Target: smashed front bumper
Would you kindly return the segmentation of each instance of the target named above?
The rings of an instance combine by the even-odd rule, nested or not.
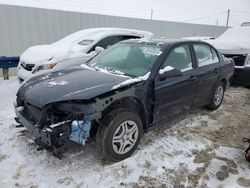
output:
[[[71,121],[66,121],[55,124],[48,127],[41,128],[39,125],[35,125],[24,116],[23,111],[19,108],[21,107],[16,107],[16,105],[14,105],[15,109],[15,113],[18,119],[18,123],[19,123],[23,126],[28,129],[31,134],[35,137],[35,142],[40,146],[38,150],[42,149],[46,149],[50,151],[56,156],[59,158],[61,158],[63,152],[64,152],[66,143],[69,139],[69,136],[71,132]]]

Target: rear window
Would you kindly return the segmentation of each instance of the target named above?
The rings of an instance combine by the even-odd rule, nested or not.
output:
[[[199,67],[204,66],[215,63],[219,62],[218,61],[218,57],[216,52],[211,50],[215,50],[213,49],[211,49],[208,45],[202,44],[194,44],[194,49],[198,63],[198,65]]]
[[[219,62],[219,59],[216,51],[214,50],[216,49],[211,48],[212,53],[213,57],[213,59],[215,62]]]
[[[121,35],[121,40],[135,39],[140,38],[142,37],[137,36],[123,35],[122,37]]]
[[[98,46],[104,48],[104,49],[107,48],[107,47],[112,45],[120,41],[120,40],[119,36],[109,36],[111,37],[107,37],[103,39],[94,46]]]

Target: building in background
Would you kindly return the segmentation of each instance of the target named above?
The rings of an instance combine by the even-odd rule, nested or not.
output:
[[[44,9],[7,5],[0,5],[0,23],[1,27],[0,34],[0,39],[1,43],[0,48],[0,56],[18,56],[27,48],[33,45],[50,43],[59,39],[73,32],[87,28],[98,27],[117,27],[138,29],[153,32],[155,37],[180,38],[190,36],[208,36],[217,37],[225,31],[225,27],[221,26],[217,26],[193,24],[154,20],[109,16],[84,13]]]
[[[9,57],[14,56],[18,56],[26,49],[31,46],[39,44],[47,44],[57,40],[73,32],[87,28],[100,27],[115,27],[130,28],[149,31],[154,33],[154,37],[159,38],[159,37],[172,38],[179,38],[191,36],[207,36],[216,37],[223,33],[226,28],[222,26],[216,26],[184,23],[164,21],[143,19],[123,17],[102,15],[85,13],[73,12],[58,10],[54,10],[8,5],[0,4],[0,39],[1,43],[0,48],[0,56],[5,56]]]

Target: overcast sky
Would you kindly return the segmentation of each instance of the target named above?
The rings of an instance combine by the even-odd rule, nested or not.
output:
[[[0,3],[44,8],[83,12],[130,17],[151,19],[151,8],[153,11],[153,19],[173,21],[194,23],[216,25],[226,25],[227,10],[231,8],[229,24],[231,26],[238,26],[245,21],[250,21],[250,0],[0,0]]]

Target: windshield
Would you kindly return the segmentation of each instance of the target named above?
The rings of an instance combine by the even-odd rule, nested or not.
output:
[[[88,66],[98,69],[102,69],[119,74],[122,74],[134,77],[142,76],[149,72],[152,66],[155,62],[162,51],[161,47],[155,44],[135,43],[119,43],[115,45],[104,51],[93,59],[89,61]]]

